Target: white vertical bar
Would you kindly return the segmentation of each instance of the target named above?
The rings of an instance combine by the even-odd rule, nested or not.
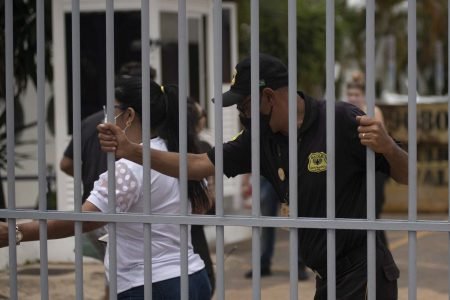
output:
[[[7,149],[7,176],[8,210],[16,210],[15,199],[15,152],[14,111],[14,74],[13,35],[13,0],[5,0],[5,63],[6,113]],[[9,218],[8,221],[8,242],[10,246],[9,249],[9,270],[10,298],[14,300],[18,299],[17,286],[17,254],[15,234],[16,219]]]
[[[45,25],[44,0],[38,0],[36,3],[36,25],[37,47],[37,69],[36,73],[37,79],[37,87],[38,133],[38,166],[39,206],[40,211],[47,211],[47,201],[46,197],[47,189],[47,177],[45,139],[45,124],[46,120],[45,111]],[[47,240],[47,220],[39,220],[40,259],[40,281],[41,299],[48,299],[48,263]]]
[[[178,52],[179,74],[178,80],[179,82],[179,135],[180,171],[180,187],[181,209],[181,215],[188,215],[188,205],[187,182],[188,178],[187,173],[187,104],[188,60],[187,35],[188,25],[186,13],[186,0],[178,0]],[[188,225],[180,225],[180,238],[181,244],[180,248],[181,262],[181,276],[180,280],[181,284],[181,299],[187,300],[189,295],[188,276],[188,259],[187,255],[188,247]]]
[[[108,120],[114,120],[114,103],[115,99],[114,90],[114,76],[115,72],[114,63],[114,0],[107,0],[106,3],[106,71],[107,92],[107,112]],[[116,223],[108,223],[108,230],[109,236],[108,240],[109,260],[109,296],[111,300],[117,299],[117,258]],[[107,157],[108,173],[108,213],[113,214],[115,213],[115,192],[116,188],[115,175],[115,157],[114,153],[108,153]]]
[[[213,26],[214,38],[213,42],[214,52],[214,83],[215,135],[215,179],[223,178],[223,111],[222,106],[223,102],[222,95],[222,73],[223,69],[222,62],[222,0],[214,0],[213,11]],[[216,226],[216,296],[218,300],[225,300],[224,274],[224,226]],[[224,217],[223,196],[223,180],[215,180],[215,198],[216,216]]]
[[[206,71],[205,73],[206,67],[205,58],[206,54],[205,47],[207,40],[204,34],[206,25],[201,21],[199,21],[198,32],[199,39],[198,42],[200,46],[199,49],[199,82],[198,86],[199,90],[199,103],[202,108],[206,110],[206,91],[205,87],[208,81],[206,78]],[[214,14],[213,17],[214,19]]]
[[[252,217],[260,217],[260,139],[259,122],[260,124],[259,114],[260,110],[259,105],[260,98],[259,87],[259,6],[259,0],[251,0],[251,127],[252,157],[252,200]],[[260,299],[261,295],[260,284],[260,275],[261,270],[260,261],[261,252],[260,247],[260,227],[252,227],[252,234],[252,280],[253,300]]]
[[[79,0],[72,0],[72,87],[73,121],[73,131],[74,171],[74,212],[81,212],[82,201],[81,184],[82,180],[81,161],[81,110],[80,59],[80,5]],[[82,222],[75,222],[75,252],[76,280],[76,298],[79,300],[83,300],[83,268],[82,245]]]
[[[143,187],[144,203],[144,213],[149,215],[151,212],[151,184],[151,175],[150,144],[151,135],[150,130],[151,123],[150,104],[150,48],[149,41],[150,43],[149,5],[149,0],[141,0],[141,61],[142,83],[142,128],[143,133],[142,137],[143,149],[143,182],[146,183]],[[144,225],[144,282],[149,284],[144,284],[144,295],[145,299],[152,299],[152,243],[151,234],[152,224],[146,223]]]
[[[375,94],[375,0],[367,0],[366,5],[366,88],[367,110],[368,116],[372,117],[374,116]],[[368,295],[368,300],[376,300],[376,231],[372,230],[367,231],[367,273]],[[374,153],[371,149],[367,147],[367,166],[366,170],[367,184],[367,219],[372,221],[376,219],[375,208],[375,158]]]
[[[417,99],[417,73],[417,60],[416,11],[416,0],[409,0],[408,3],[408,151],[409,155],[408,168],[408,193],[409,197],[408,206],[408,221],[417,221],[417,192],[416,188],[417,182],[417,172],[416,168],[417,156],[417,138],[416,134],[417,124],[417,107],[416,103]],[[416,300],[416,251],[417,237],[415,231],[409,231],[408,234],[409,248],[408,246],[409,263],[408,276],[409,280],[408,285],[408,293],[409,299]]]
[[[335,134],[334,130],[335,126],[335,92],[334,71],[335,59],[334,55],[335,47],[334,25],[335,15],[334,0],[327,0],[326,5],[326,102],[326,119],[327,136],[326,134],[327,150],[327,219],[335,219]],[[336,299],[336,250],[335,229],[327,229],[327,291],[328,299]]]
[[[288,5],[288,46],[289,90],[289,166],[298,166],[297,147],[297,65],[297,7],[296,0],[289,0]],[[290,270],[290,300],[298,299],[298,268],[294,266],[298,265],[298,228],[290,228]],[[289,167],[289,211],[290,217],[294,219],[298,217],[298,171],[296,167]]]
[[[450,41],[450,6],[447,2],[448,14],[448,29],[447,27],[448,35],[448,41]],[[447,69],[448,67],[448,88],[447,95],[450,95],[450,61],[449,59],[447,63],[448,64]],[[450,266],[450,232],[448,232],[448,263]],[[450,268],[448,271],[448,299],[450,300]],[[448,193],[448,204],[449,202],[448,219],[450,223],[450,193]],[[450,101],[448,101],[447,113],[450,113]],[[448,145],[448,160],[450,163],[450,148]],[[450,141],[450,126],[448,129],[448,141]],[[447,169],[448,173],[448,178],[450,178],[450,168]],[[450,57],[450,47],[448,47],[448,57]],[[450,180],[448,184],[448,188],[450,191]]]

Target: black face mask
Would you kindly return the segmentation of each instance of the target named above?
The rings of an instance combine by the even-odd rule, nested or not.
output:
[[[243,115],[244,114],[239,114],[240,123],[247,129],[250,130],[251,126],[251,118],[249,118]]]
[[[269,114],[267,115],[260,113],[260,135],[262,136],[271,133],[270,123],[272,112],[272,107],[271,110]],[[251,130],[251,118],[246,117],[240,113],[239,118],[241,123],[246,129]]]
[[[270,125],[271,115],[272,117],[272,111],[273,107],[271,107],[271,109],[268,115],[263,115],[265,114],[260,113],[260,134],[261,136],[269,134],[273,133],[272,132]]]

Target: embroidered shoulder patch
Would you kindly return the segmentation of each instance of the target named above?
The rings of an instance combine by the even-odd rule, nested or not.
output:
[[[311,172],[319,173],[320,172],[326,171],[327,165],[327,157],[326,153],[322,152],[317,152],[313,153],[310,153],[308,157],[309,159],[308,166],[308,170]]]

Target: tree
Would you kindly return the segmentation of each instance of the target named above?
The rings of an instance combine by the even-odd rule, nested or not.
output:
[[[424,94],[434,93],[435,75],[433,71],[436,65],[436,46],[440,41],[443,45],[443,62],[445,90],[447,82],[447,55],[448,51],[447,34],[447,1],[441,0],[434,1],[421,1],[417,3],[417,57],[419,88],[419,93]],[[395,91],[406,91],[405,81],[407,77],[408,53],[407,12],[407,1],[401,0],[377,0],[375,13],[376,39],[376,50],[379,55],[386,57],[383,40],[391,35],[395,41],[395,57],[397,73],[395,85]],[[365,69],[365,10],[358,10],[350,9],[345,12],[344,19],[353,18],[354,22],[349,23],[345,35],[349,45],[345,49],[341,59],[345,64],[355,60],[361,68]],[[377,86],[382,87],[386,76],[386,64],[381,64],[376,73]],[[378,94],[382,91],[378,90]]]
[[[325,1],[309,0],[297,0],[297,38],[298,82],[300,88],[315,96],[322,96],[325,89],[326,48],[325,41],[326,12]],[[406,89],[407,68],[408,60],[407,49],[408,45],[407,24],[407,0],[377,0],[375,14],[375,36],[377,57],[381,57],[381,63],[377,64],[376,73],[377,94],[380,95],[385,85],[387,70],[387,54],[386,39],[391,36],[395,41],[395,48],[396,74],[394,90],[401,91]],[[419,93],[424,94],[432,93],[435,89],[436,44],[442,42],[444,86],[443,91],[447,90],[447,55],[448,51],[447,32],[447,1],[442,0],[434,1],[420,1],[417,5],[417,32]],[[341,0],[335,0],[335,57],[343,69],[358,67],[364,71],[365,67],[365,42],[366,10],[347,7],[347,1]],[[288,1],[282,1],[260,0],[260,50],[278,57],[288,63]],[[239,33],[239,45],[241,58],[250,54],[250,1],[240,0],[238,13]]]
[[[36,69],[36,48],[37,44],[36,31],[36,0],[13,0],[13,37],[14,73],[15,85],[14,90],[15,112],[15,120],[16,144],[19,145],[27,142],[19,141],[20,133],[29,128],[36,125],[36,122],[24,123],[23,110],[21,105],[20,98],[27,89],[30,80],[36,88],[37,82]],[[5,99],[5,71],[0,72],[0,166],[0,170],[4,169],[6,161],[6,122]],[[51,24],[51,1],[45,1],[45,32],[46,38],[45,42],[46,76],[47,81],[51,83],[53,79],[53,70],[51,66],[51,43],[52,39]],[[5,69],[5,30],[0,30],[0,71]],[[0,3],[0,27],[5,29],[5,0]],[[5,201],[0,178],[0,208],[5,208]],[[27,155],[18,153],[16,156],[17,161],[28,156]]]
[[[325,1],[307,0],[297,1],[297,55],[298,83],[299,88],[314,96],[322,97],[325,89],[326,67],[326,37],[325,33],[326,23],[326,14]],[[287,1],[278,1],[262,0],[260,3],[260,51],[280,58],[283,62],[288,63],[288,5]],[[239,8],[238,19],[240,31],[239,48],[241,57],[249,55],[250,51],[250,5],[249,1],[239,1]],[[342,45],[339,41],[342,35],[345,24],[343,18],[336,18],[335,28],[336,42],[336,56],[341,54]],[[337,0],[335,4],[337,12],[341,10],[345,7],[345,0]]]

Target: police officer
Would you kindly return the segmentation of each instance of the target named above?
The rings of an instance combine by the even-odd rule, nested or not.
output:
[[[383,126],[376,120],[367,116],[355,106],[340,102],[335,106],[336,120],[335,132],[336,142],[336,218],[366,218],[366,145],[376,153],[376,169],[388,174],[399,183],[407,183],[408,163],[408,156],[387,133]],[[289,202],[288,187],[289,162],[288,157],[288,74],[286,66],[278,59],[268,55],[260,54],[260,134],[261,174],[272,183],[280,199],[285,202]],[[326,218],[326,106],[324,101],[318,101],[299,91],[297,98],[298,142],[298,213],[300,217]],[[235,139],[223,145],[224,173],[229,177],[251,172],[251,140],[250,131],[251,91],[250,58],[246,58],[235,67],[235,74],[230,90],[223,94],[223,106],[236,105],[240,113],[240,119],[245,128]],[[365,299],[367,288],[367,269],[366,232],[361,230],[337,230],[336,235],[336,291],[338,299]],[[326,299],[327,293],[326,268],[326,231],[322,229],[299,229],[299,249],[307,266],[316,272],[316,290],[315,299]],[[389,251],[381,242],[377,241],[376,259],[377,263],[377,299],[397,299],[397,282],[399,271]],[[142,146],[130,143],[120,129],[112,124],[103,124],[98,127],[102,149],[142,164]],[[188,154],[188,178],[197,181],[214,174],[214,148],[205,154]],[[175,153],[167,153],[151,150],[151,166],[156,170],[176,178],[179,174],[179,155]]]

